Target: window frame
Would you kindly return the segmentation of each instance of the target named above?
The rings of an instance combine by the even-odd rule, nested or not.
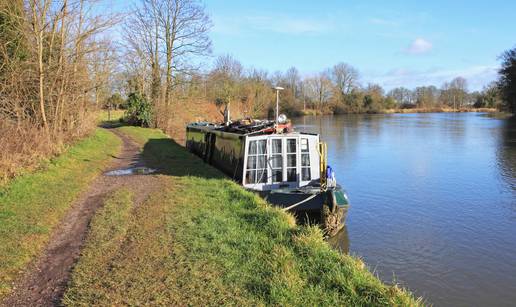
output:
[[[271,138],[269,139],[270,143],[270,152],[268,155],[268,161],[271,163],[267,166],[269,167],[271,172],[271,177],[269,181],[268,179],[268,183],[273,184],[281,184],[284,182],[285,172],[285,161],[284,156],[285,148],[283,140],[283,138],[277,137],[279,138],[274,137],[276,138]],[[281,161],[281,181],[275,181],[275,179],[274,172],[278,170],[279,168],[273,166],[273,160],[275,156],[280,156],[279,162],[280,161]],[[281,145],[281,149],[279,153],[273,153],[272,150],[273,147],[271,142],[279,140]]]
[[[245,158],[243,168],[243,178],[242,182],[245,187],[256,190],[268,190],[286,187],[293,188],[303,186],[318,178],[318,157],[315,146],[318,144],[318,135],[313,135],[298,134],[300,135],[273,135],[251,136],[247,137],[244,145],[245,151]],[[247,163],[250,156],[256,155],[249,155],[249,151],[251,142],[260,140],[266,140],[266,160],[267,178],[265,182],[257,183],[249,183],[246,179],[247,171],[249,171]],[[295,169],[296,177],[295,181],[287,181],[287,139],[294,139],[296,142],[296,151],[295,149],[296,162]],[[282,182],[275,182],[273,176],[273,156],[278,155],[272,153],[272,142],[277,139],[281,140]],[[309,166],[302,166],[301,139],[307,139]],[[302,173],[303,168],[309,169],[310,175],[310,180],[303,180]],[[258,170],[257,168],[252,170]]]
[[[299,163],[299,158],[300,154],[299,149],[299,137],[295,136],[297,137],[285,137],[283,142],[285,146],[284,157],[284,161],[285,163],[283,169],[284,174],[283,178],[285,183],[292,183],[299,182],[300,177],[299,176],[300,172]],[[295,169],[295,178],[297,178],[293,181],[289,181],[288,174],[289,169]],[[290,140],[294,140],[295,144],[295,149],[292,153],[288,151],[289,147],[289,142]],[[295,166],[289,166],[288,161],[289,156],[294,156],[295,162]]]
[[[310,142],[309,138],[303,137],[301,137],[299,142],[300,142],[299,154],[300,160],[300,175],[300,182],[310,182],[312,179],[312,166],[310,153]],[[306,181],[303,177],[303,171],[304,169],[308,169],[308,177],[309,177]],[[303,165],[303,158],[304,154],[308,156],[308,165]],[[303,141],[306,141],[307,150],[303,152]]]
[[[246,147],[247,152],[246,157],[246,163],[244,176],[244,180],[246,184],[256,185],[257,184],[262,184],[267,183],[268,179],[268,171],[269,173],[267,162],[268,156],[267,151],[268,153],[268,144],[267,140],[257,139],[255,140],[249,140],[248,144]],[[258,173],[265,170],[266,182],[258,181]],[[258,149],[258,142],[265,142],[265,153],[260,153]],[[254,172],[254,178],[253,182],[247,182],[247,176],[248,172]],[[265,157],[265,163],[264,168],[259,168],[259,157]],[[252,142],[256,142],[256,152],[252,154],[250,152],[250,147]],[[249,168],[249,162],[250,158],[255,158],[255,168]],[[261,177],[260,175],[260,180],[263,175],[263,172]]]

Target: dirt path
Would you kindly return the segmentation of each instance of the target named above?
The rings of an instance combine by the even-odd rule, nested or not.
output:
[[[63,220],[62,224],[54,231],[48,244],[41,257],[32,263],[26,272],[15,285],[13,293],[4,300],[1,306],[54,306],[59,304],[70,276],[71,270],[79,257],[88,229],[89,223],[95,212],[102,204],[104,197],[112,191],[125,187],[134,191],[136,204],[143,202],[150,192],[157,188],[158,177],[150,175],[110,176],[100,175],[91,185],[88,190],[83,193],[71,208]],[[140,146],[118,130],[110,130],[122,139],[123,145],[121,153],[115,158],[109,170],[145,166],[140,156]]]

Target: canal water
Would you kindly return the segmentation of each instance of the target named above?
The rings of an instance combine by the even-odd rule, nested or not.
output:
[[[516,120],[496,119],[484,114],[468,113],[437,113],[429,114],[356,115],[305,117],[294,119],[294,126],[298,130],[320,133],[328,145],[329,164],[335,169],[337,179],[348,191],[351,204],[346,228],[331,242],[345,252],[361,257],[382,280],[389,282],[396,281],[435,306],[516,306]]]

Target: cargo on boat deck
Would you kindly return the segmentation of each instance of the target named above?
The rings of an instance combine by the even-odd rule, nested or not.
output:
[[[346,194],[336,182],[333,172],[326,164],[325,144],[320,142],[319,134],[293,132],[290,123],[279,124],[271,121],[248,120],[248,119],[225,125],[206,123],[194,123],[187,125],[187,149],[202,158],[205,162],[217,168],[248,189],[256,191],[270,203],[292,212],[301,219],[318,222],[331,234],[342,227],[349,204]]]

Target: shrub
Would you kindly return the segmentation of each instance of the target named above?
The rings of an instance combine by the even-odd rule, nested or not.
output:
[[[143,127],[149,127],[151,123],[151,105],[147,99],[142,95],[138,93],[132,93],[128,96],[127,103],[127,109],[124,116],[124,121],[131,125],[135,125]]]
[[[396,106],[396,101],[391,97],[387,97],[384,101],[384,107],[387,109],[394,109]]]

